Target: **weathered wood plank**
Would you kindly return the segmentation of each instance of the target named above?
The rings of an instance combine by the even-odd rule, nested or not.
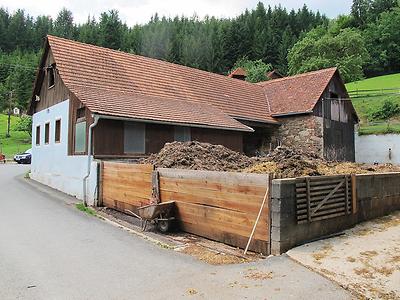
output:
[[[352,213],[355,214],[357,213],[357,190],[356,179],[356,175],[352,175],[351,178],[352,196]]]

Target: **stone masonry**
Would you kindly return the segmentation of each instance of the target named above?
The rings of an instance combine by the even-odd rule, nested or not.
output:
[[[308,153],[312,152],[318,155],[322,158],[323,156],[323,118],[312,115],[299,115],[283,118],[279,118],[280,125],[274,133],[271,139],[274,143],[289,147],[298,149]]]

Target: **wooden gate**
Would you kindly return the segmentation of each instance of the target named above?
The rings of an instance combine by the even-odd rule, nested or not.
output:
[[[338,176],[301,177],[296,179],[297,224],[310,222],[337,217],[354,213],[356,209],[355,184],[355,177],[348,175],[342,175]]]

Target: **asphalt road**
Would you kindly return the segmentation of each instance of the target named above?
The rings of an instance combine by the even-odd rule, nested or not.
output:
[[[227,299],[351,299],[351,296],[337,285],[299,265],[286,256],[275,257],[248,264],[221,266],[210,266],[191,257],[174,251],[162,248],[126,231],[79,211],[74,207],[72,198],[48,189],[38,189],[21,177],[30,167],[14,165],[0,165],[0,299],[174,299],[178,298]],[[264,273],[272,272],[272,279],[254,279],[245,276],[250,271]]]

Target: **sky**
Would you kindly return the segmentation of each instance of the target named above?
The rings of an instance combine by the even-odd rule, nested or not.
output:
[[[200,18],[206,15],[220,17],[233,17],[238,15],[243,12],[246,8],[250,9],[255,8],[259,0],[198,0],[194,1],[186,0],[117,0],[110,1],[102,0],[25,0],[0,0],[0,6],[6,8],[11,12],[17,9],[22,8],[32,16],[43,15],[49,15],[55,19],[61,8],[65,7],[73,12],[75,22],[82,23],[87,20],[88,15],[98,17],[100,13],[112,9],[118,9],[121,19],[130,26],[137,24],[142,24],[148,22],[153,14],[157,12],[161,16],[169,16],[173,17],[177,15],[193,16],[195,12]],[[304,3],[312,10],[316,11],[318,10],[332,19],[340,14],[345,14],[349,13],[352,0],[263,0],[263,4],[272,6],[280,4],[288,9],[297,9],[302,7]]]

